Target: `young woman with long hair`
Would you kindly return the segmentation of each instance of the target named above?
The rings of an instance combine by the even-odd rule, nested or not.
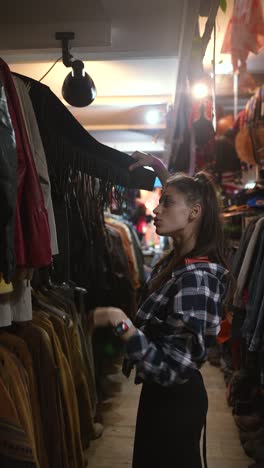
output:
[[[135,163],[131,166],[131,170],[140,166],[152,166],[164,185],[159,204],[154,211],[156,231],[160,236],[170,236],[173,240],[173,249],[154,268],[148,284],[148,293],[138,311],[133,325],[121,309],[100,307],[95,309],[92,315],[94,327],[111,326],[125,343],[126,354],[123,371],[128,377],[133,366],[136,371],[135,383],[143,383],[138,410],[132,468],[202,468],[200,442],[202,430],[205,425],[208,406],[207,393],[199,370],[206,360],[207,350],[219,332],[222,312],[222,304],[226,292],[228,272],[223,253],[223,233],[220,218],[220,210],[214,185],[209,175],[199,172],[194,178],[183,174],[170,175],[163,164],[155,157],[141,153],[134,153]]]

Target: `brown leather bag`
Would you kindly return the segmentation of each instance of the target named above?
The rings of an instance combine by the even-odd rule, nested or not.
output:
[[[253,127],[250,127],[249,130],[251,141],[255,162],[260,165],[263,166],[264,162],[264,123],[260,124]]]
[[[250,165],[255,165],[256,163],[254,156],[251,138],[250,136],[250,132],[248,127],[243,127],[239,132],[236,137],[235,144],[236,151],[241,161],[245,162]]]
[[[240,130],[236,138],[235,144],[238,155],[241,160],[253,165],[258,165],[263,166],[264,162],[264,130],[263,107],[263,87],[257,90],[254,96],[251,97],[246,106],[246,126]]]

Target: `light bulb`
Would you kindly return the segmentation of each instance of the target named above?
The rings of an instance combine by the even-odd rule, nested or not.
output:
[[[153,109],[154,110],[150,110],[146,113],[145,118],[146,122],[151,125],[155,125],[159,123],[160,121],[160,111]]]
[[[250,181],[246,183],[245,188],[248,189],[254,189],[255,185],[256,187],[256,182],[252,181]]]
[[[194,98],[198,99],[202,99],[208,96],[209,92],[208,87],[205,83],[201,82],[197,82],[199,83],[194,84],[192,88],[192,94]]]

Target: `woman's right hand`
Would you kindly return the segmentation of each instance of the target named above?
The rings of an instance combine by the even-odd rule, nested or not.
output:
[[[88,325],[91,331],[95,328],[114,327],[123,320],[127,320],[127,317],[123,310],[118,308],[109,306],[103,307],[98,307],[88,312]]]
[[[158,160],[153,155],[146,153],[137,151],[132,154],[132,156],[136,162],[129,166],[129,170],[132,171],[137,168],[140,167],[146,166],[153,167],[153,163],[155,166],[155,160]]]
[[[132,156],[136,162],[129,166],[129,170],[132,171],[137,168],[140,167],[145,166],[149,166],[153,168],[161,182],[163,186],[165,185],[167,180],[170,176],[170,174],[162,161],[153,155],[137,151],[132,154]]]

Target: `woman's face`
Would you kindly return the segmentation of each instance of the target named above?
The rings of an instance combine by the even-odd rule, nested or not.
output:
[[[166,188],[161,197],[159,201],[159,205],[155,208],[154,213],[156,216],[154,222],[156,229],[157,234],[161,236],[167,236],[174,237],[178,235],[184,231],[190,224],[191,218],[192,207],[187,204],[185,197],[182,193],[172,186],[168,185]]]

